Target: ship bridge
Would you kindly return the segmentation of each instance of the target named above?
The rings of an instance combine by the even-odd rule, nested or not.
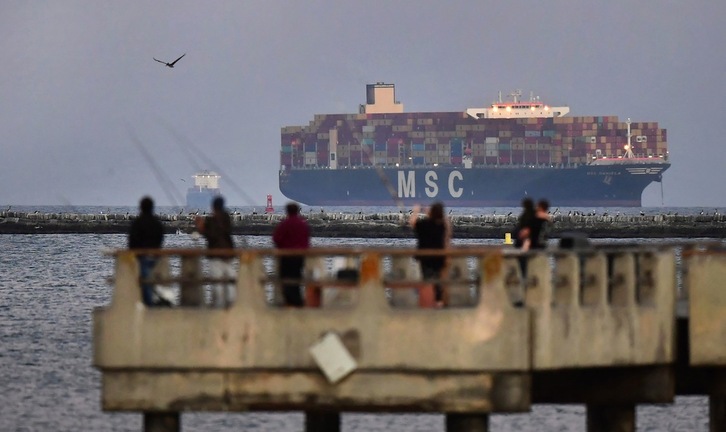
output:
[[[506,102],[502,100],[501,91],[497,102],[492,103],[489,108],[470,108],[465,111],[471,117],[479,119],[484,118],[500,118],[504,119],[517,118],[546,118],[561,117],[569,113],[569,107],[565,106],[552,107],[543,103],[530,92],[530,101],[520,101],[521,91],[517,90],[508,95],[512,98],[512,101]]]

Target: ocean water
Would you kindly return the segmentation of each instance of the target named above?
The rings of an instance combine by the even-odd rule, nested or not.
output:
[[[113,260],[103,255],[104,250],[125,247],[125,235],[4,235],[0,238],[0,387],[0,431],[142,431],[142,415],[135,413],[104,413],[100,406],[100,374],[92,365],[92,331],[91,310],[109,303],[112,289],[105,280],[113,274]],[[303,413],[257,413],[182,413],[182,431],[263,431],[289,432],[305,430]],[[674,404],[638,406],[637,417],[638,431],[708,431],[708,400],[704,397],[677,397]],[[585,408],[580,405],[535,405],[530,413],[490,416],[490,431],[585,431]],[[342,431],[392,431],[443,432],[445,428],[443,414],[353,414],[343,413]],[[386,245],[413,246],[413,239],[329,239],[315,238],[313,245]],[[200,241],[186,235],[169,235],[164,242],[166,247],[203,247]],[[272,246],[268,237],[246,237],[245,242],[256,247]],[[465,243],[497,244],[497,240],[470,240]],[[41,207],[40,211],[57,211]],[[118,208],[125,213],[130,208]],[[244,239],[237,237],[238,245]]]

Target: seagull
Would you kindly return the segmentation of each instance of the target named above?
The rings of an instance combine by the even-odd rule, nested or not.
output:
[[[164,64],[168,67],[173,68],[176,63],[182,58],[184,57],[186,53],[184,54],[172,62],[170,63],[159,60],[155,58],[152,58],[156,61]]]

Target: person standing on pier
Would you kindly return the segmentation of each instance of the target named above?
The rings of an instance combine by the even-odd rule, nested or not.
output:
[[[436,201],[429,209],[427,217],[419,220],[420,205],[415,205],[409,219],[409,223],[416,233],[418,249],[444,249],[448,248],[451,236],[450,228],[444,216],[444,208],[442,203]],[[434,306],[439,308],[445,306],[446,300],[443,287],[439,281],[442,277],[446,262],[446,256],[418,256],[421,269],[423,280],[435,280],[433,287]],[[426,291],[431,288],[425,288],[419,291],[420,305],[424,307],[430,307],[430,302],[425,299],[431,295]]]
[[[209,249],[233,249],[234,245],[231,233],[231,217],[224,207],[224,197],[218,196],[212,200],[212,214],[207,217],[196,217],[196,229],[206,238]],[[228,307],[235,299],[234,284],[227,282],[229,280],[235,279],[236,275],[230,258],[220,257],[213,257],[210,261],[210,274],[212,278],[226,281],[214,285],[212,289],[212,305],[216,307]]]
[[[530,240],[530,249],[544,249],[547,244],[547,239],[549,231],[550,220],[549,209],[549,202],[543,199],[538,201],[535,211],[535,217],[531,225],[529,234]]]
[[[288,203],[286,206],[286,218],[279,223],[274,230],[272,239],[275,246],[280,249],[308,249],[310,246],[310,230],[306,221],[300,214],[300,207],[295,203]],[[283,280],[301,280],[304,263],[304,256],[280,256],[278,264],[279,277]],[[284,301],[286,306],[300,307],[304,307],[304,302],[301,292],[300,283],[291,283],[283,283],[282,288]]]
[[[156,249],[161,248],[163,241],[164,233],[162,224],[158,217],[153,213],[154,205],[153,201],[150,197],[146,196],[140,200],[140,214],[134,220],[131,225],[128,237],[128,245],[129,249]],[[143,281],[149,278],[158,259],[152,256],[138,255],[137,258],[140,270],[140,276]],[[143,303],[147,306],[155,306],[162,303],[154,297],[153,284],[146,282],[141,283]]]
[[[530,236],[533,224],[534,224],[537,217],[533,199],[527,197],[522,200],[522,212],[519,217],[517,225],[514,231],[515,237],[514,246],[528,252],[531,246],[531,238]]]

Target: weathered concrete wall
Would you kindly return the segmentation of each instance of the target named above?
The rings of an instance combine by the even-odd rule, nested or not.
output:
[[[539,254],[529,258],[527,281],[527,305],[533,312],[533,369],[554,369],[608,366],[634,366],[672,363],[674,359],[675,295],[675,257],[672,249],[642,249],[636,252],[613,252],[597,251],[589,253],[558,252],[554,254],[554,273],[551,277],[546,255]]]
[[[686,282],[688,288],[690,325],[689,329],[690,351],[690,360],[691,364],[702,366],[726,366],[726,253],[722,251],[694,251],[688,254],[688,270]]]
[[[386,407],[391,410],[414,410],[449,412],[521,411],[529,408],[529,378],[525,375],[530,363],[528,352],[529,313],[511,306],[504,291],[501,253],[494,251],[481,258],[488,275],[479,280],[480,301],[471,307],[436,310],[391,307],[386,297],[382,256],[373,252],[362,255],[357,303],[348,307],[290,309],[271,306],[265,298],[263,260],[265,254],[245,252],[238,255],[237,301],[228,309],[212,309],[204,307],[148,308],[141,305],[136,259],[131,251],[123,251],[117,257],[116,284],[111,305],[94,311],[94,364],[104,372],[103,406],[111,410],[240,409],[269,406],[295,408],[333,406],[354,410]],[[308,350],[328,332],[339,334],[358,364],[353,374],[337,384],[327,383]]]

